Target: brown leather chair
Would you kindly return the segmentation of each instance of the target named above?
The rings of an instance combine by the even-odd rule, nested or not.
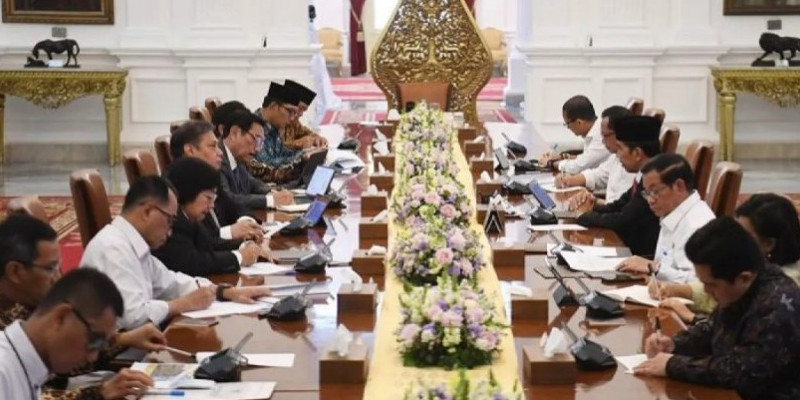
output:
[[[733,216],[740,190],[743,172],[739,164],[732,162],[720,162],[715,166],[711,176],[707,196],[705,200],[717,217],[728,216]]]
[[[49,218],[45,208],[38,196],[27,196],[10,199],[6,207],[9,214],[24,214],[29,215],[42,221],[49,224]]]
[[[642,115],[645,116],[654,117],[663,123],[665,119],[665,112],[663,109],[653,108],[649,108],[643,111]]]
[[[173,159],[170,150],[170,135],[164,135],[156,137],[154,144],[155,151],[158,162],[159,167],[161,171],[165,171],[168,167],[173,161]]]
[[[438,104],[442,110],[448,111],[450,86],[447,82],[415,82],[413,83],[402,83],[398,84],[398,91],[399,99],[398,106],[400,111],[404,111],[406,102],[413,102],[417,103],[425,99],[429,105]]]
[[[686,150],[685,157],[692,168],[695,178],[695,185],[701,198],[705,199],[712,167],[712,163],[714,156],[714,146],[712,142],[705,140],[698,140],[690,142]]]
[[[110,208],[106,191],[101,177],[98,171],[93,169],[84,169],[73,172],[70,177],[70,187],[71,191],[81,237],[82,244],[85,248],[91,239],[106,225],[111,222]]]
[[[208,110],[204,107],[193,106],[189,108],[189,112],[188,115],[190,120],[196,121],[211,122],[211,117]]]
[[[138,178],[144,176],[159,176],[159,170],[154,157],[148,150],[132,150],[127,152],[123,156],[123,164],[129,185],[131,184]]]
[[[676,126],[671,126],[666,128],[661,136],[660,140],[661,146],[661,152],[668,154],[674,154],[677,148],[680,136],[680,129]]]
[[[631,97],[626,105],[626,109],[627,108],[635,115],[642,115],[644,107],[644,100],[640,98],[636,97]]]
[[[190,121],[188,120],[178,120],[170,123],[170,134],[172,134],[185,123]]]
[[[206,97],[204,104],[207,111],[208,111],[209,117],[213,116],[214,113],[218,107],[222,104],[220,99],[217,97],[208,97],[207,99]],[[210,118],[209,121],[210,123]]]

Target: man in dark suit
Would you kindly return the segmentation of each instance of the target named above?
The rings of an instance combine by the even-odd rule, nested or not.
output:
[[[255,153],[257,149],[263,147],[264,135],[263,120],[257,115],[244,111],[236,111],[231,114],[230,125],[225,127],[220,147],[222,151],[221,176],[221,188],[238,204],[251,211],[256,210],[263,210],[293,203],[294,199],[292,193],[288,191],[272,191],[267,184],[253,177],[242,164]]]
[[[169,269],[192,276],[205,276],[215,274],[237,272],[239,268],[249,266],[256,262],[259,256],[269,256],[259,245],[251,241],[230,240],[222,239],[207,228],[202,222],[213,209],[220,178],[219,172],[205,162],[195,158],[185,157],[174,163],[165,176],[175,187],[179,209],[172,227],[172,233],[164,245],[153,251],[153,255],[163,262]]]
[[[260,243],[263,239],[263,232],[259,224],[252,218],[246,215],[246,209],[236,204],[228,193],[217,187],[217,196],[214,206],[203,221],[209,230],[217,233],[223,239],[254,240]],[[187,157],[201,160],[212,166],[217,172],[221,167],[223,154],[211,125],[201,121],[189,121],[180,126],[171,136],[170,149],[173,159],[177,160]],[[227,117],[223,122],[227,124]],[[167,170],[163,174],[167,176]]]
[[[660,153],[659,137],[661,122],[653,117],[627,116],[615,120],[613,128],[616,133],[619,144],[616,154],[626,171],[637,174],[630,189],[616,201],[602,205],[587,204],[591,211],[581,214],[577,220],[579,225],[612,229],[632,251],[633,255],[653,258],[660,229],[659,219],[652,211],[642,195],[644,189],[640,171],[647,161]]]

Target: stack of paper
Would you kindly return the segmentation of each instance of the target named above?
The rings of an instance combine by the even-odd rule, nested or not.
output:
[[[292,213],[298,213],[307,211],[310,205],[309,203],[305,204],[300,204],[280,205],[276,207],[277,211]]]
[[[198,367],[198,364],[166,363],[142,363],[136,362],[131,366],[131,370],[135,371],[139,371],[151,377],[154,383],[153,389],[170,389],[178,387],[181,382],[185,380],[191,379],[195,371]]]
[[[244,304],[233,302],[221,302],[215,301],[210,307],[204,310],[195,311],[182,313],[183,316],[190,318],[198,319],[230,315],[255,313],[270,308],[271,304],[262,303],[248,304]]]
[[[653,307],[658,307],[661,300],[654,299],[650,297],[647,285],[632,285],[627,287],[605,291],[601,293],[618,300]],[[685,304],[694,304],[691,300],[680,298],[675,298]]]
[[[541,185],[544,190],[551,193],[564,193],[573,191],[577,191],[582,189],[582,187],[574,186],[575,187],[558,188],[553,184],[547,184],[545,185]]]
[[[615,271],[618,265],[628,258],[626,257],[600,257],[585,253],[564,251],[559,254],[561,255],[567,263],[570,269],[578,271],[590,272],[609,271]]]
[[[533,231],[556,231],[560,230],[581,231],[587,230],[587,228],[583,226],[575,224],[551,224],[549,225],[531,225],[527,228]]]
[[[293,271],[293,267],[289,266],[284,266],[271,263],[267,262],[260,262],[256,263],[249,267],[245,267],[240,270],[240,275],[251,276],[257,276],[280,275],[289,272]]]
[[[271,297],[277,298],[291,296],[303,291],[309,283],[299,282],[298,283],[265,285],[271,289]],[[306,293],[306,295],[325,294],[331,293],[327,281],[313,283],[313,284]]]
[[[237,382],[233,383],[219,383],[215,385],[214,389],[208,390],[178,390],[167,392],[163,394],[147,394],[141,399],[152,400],[174,400],[178,398],[190,400],[252,400],[267,399],[271,397],[274,391],[276,384],[275,382]]]
[[[602,257],[614,257],[618,256],[617,248],[613,247],[590,246],[584,245],[571,245],[571,247],[579,250],[584,254],[591,256]],[[547,254],[552,256],[552,250],[558,245],[553,243],[547,243]]]
[[[642,363],[647,360],[646,354],[634,354],[636,355],[624,356],[615,356],[615,358],[619,364],[626,368],[626,373],[633,374],[634,372],[633,370]]]

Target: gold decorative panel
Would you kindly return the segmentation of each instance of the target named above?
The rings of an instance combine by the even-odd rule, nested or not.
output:
[[[463,111],[466,121],[478,127],[477,104],[477,95],[490,79],[493,67],[491,52],[483,39],[471,14],[462,0],[401,0],[372,53],[371,68],[374,79],[386,96],[389,108],[398,108],[397,84],[413,82],[450,82],[451,90],[448,108],[452,111]]]

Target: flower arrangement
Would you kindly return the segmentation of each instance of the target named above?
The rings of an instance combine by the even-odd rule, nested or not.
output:
[[[406,142],[418,142],[425,141],[441,145],[449,144],[453,138],[453,125],[445,121],[442,111],[433,109],[428,106],[427,102],[421,100],[412,111],[403,115],[398,126],[399,140]]]
[[[423,227],[399,232],[393,250],[394,257],[390,261],[394,274],[408,284],[417,286],[427,284],[436,284],[438,277],[446,275],[456,282],[460,282],[465,280],[474,281],[477,272],[486,265],[481,250],[478,234],[469,229],[456,226],[452,226],[443,231],[432,227]]]
[[[495,306],[480,288],[474,288],[470,282],[462,281],[459,285],[445,275],[439,278],[439,285],[434,287],[407,288],[407,292],[400,295],[403,319],[397,331],[397,338],[405,366],[424,367],[463,368],[468,369],[491,363],[494,355],[498,353],[500,340],[508,326],[501,323],[495,312]]]
[[[442,228],[449,225],[466,226],[474,211],[462,185],[457,181],[451,178],[439,176],[432,172],[412,178],[393,195],[391,207],[395,214],[396,221],[410,227],[419,227],[424,225]]]
[[[482,380],[473,385],[467,377],[464,370],[460,370],[458,375],[451,381],[449,386],[445,384],[440,384],[433,386],[419,382],[418,387],[411,387],[405,392],[404,400],[522,400],[522,394],[519,385],[519,381],[515,383],[511,394],[503,393],[502,389],[491,371],[490,371],[488,380]]]
[[[410,178],[416,176],[422,175],[429,171],[434,171],[441,176],[456,177],[460,170],[451,157],[451,149],[442,147],[429,142],[423,142],[419,143],[411,142],[396,142],[394,153],[399,155],[397,172],[401,178]]]

